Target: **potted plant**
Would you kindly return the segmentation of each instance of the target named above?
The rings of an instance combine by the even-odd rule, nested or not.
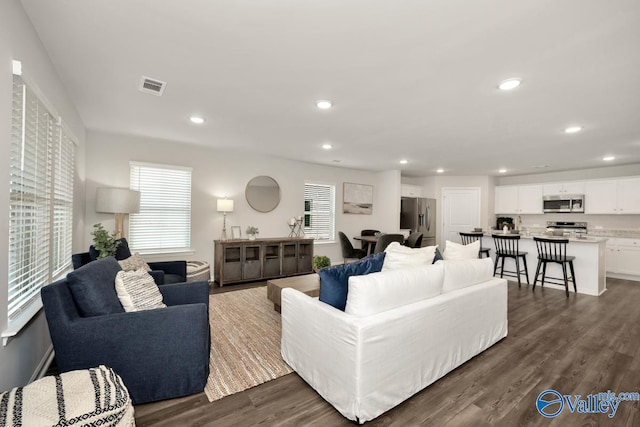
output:
[[[250,240],[255,240],[257,234],[259,234],[259,229],[256,227],[252,226],[248,226],[246,229],[246,233]]]
[[[317,255],[313,257],[312,261],[312,265],[315,272],[317,272],[323,268],[331,266],[331,261],[329,257],[321,255]]]
[[[108,230],[105,230],[101,223],[97,223],[99,224],[94,224],[94,229],[91,234],[93,237],[94,247],[99,253],[98,258],[104,258],[110,256],[115,256],[117,247],[120,242],[115,239],[116,233],[109,234]]]

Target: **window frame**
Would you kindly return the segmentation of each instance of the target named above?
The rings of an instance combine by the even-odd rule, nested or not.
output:
[[[77,140],[59,115],[33,81],[23,74],[20,61],[13,61],[12,116],[12,131],[10,145],[9,205],[8,276],[6,315],[6,328],[1,334],[4,346],[43,308],[39,290],[50,283],[63,277],[71,268],[73,233],[75,163]],[[35,223],[34,214],[40,216]]]
[[[193,168],[189,167],[136,161],[130,161],[130,189],[140,191],[140,212],[129,215],[129,244],[133,252],[139,252],[144,255],[165,254],[190,254],[195,253],[191,247],[192,189]],[[167,243],[157,246],[151,245],[152,241],[163,234],[167,227],[157,223],[172,219],[172,215],[167,215],[167,205],[152,196],[154,191],[164,193],[159,198],[166,196],[166,191],[174,185],[183,190],[188,189],[188,202],[184,206],[189,208],[180,210],[176,205],[174,212],[182,212],[185,221],[179,225],[172,223],[188,234],[182,245],[173,246]],[[188,173],[188,186],[186,180],[182,182],[176,181],[158,181],[157,174],[161,174],[160,170],[173,174]],[[152,183],[143,183],[152,187],[146,190],[140,187],[141,183],[139,172],[135,172],[136,169],[143,172],[147,175],[156,175]],[[169,242],[180,234],[176,232],[175,234],[167,234],[161,241]],[[155,237],[143,238],[145,234],[148,235],[151,231]],[[183,197],[184,193],[177,196]],[[149,212],[145,212],[148,208]]]
[[[336,184],[334,183],[321,182],[310,180],[305,180],[303,189],[304,213],[302,226],[306,237],[314,238],[315,243],[322,244],[332,244],[336,242]],[[316,211],[310,206],[307,206],[308,199],[307,198],[307,186],[324,187],[329,188],[329,193],[328,202],[329,210],[322,210]],[[327,220],[330,229],[328,233],[330,235],[326,238],[317,238],[318,233],[314,231],[312,227],[306,226],[313,217],[315,211],[316,213],[315,214],[321,213],[327,216]],[[309,210],[306,208],[312,208]]]

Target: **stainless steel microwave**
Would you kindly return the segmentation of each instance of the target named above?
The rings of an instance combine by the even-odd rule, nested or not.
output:
[[[578,194],[564,194],[560,195],[549,195],[543,196],[543,212],[548,213],[554,212],[567,213],[584,213],[584,195]]]

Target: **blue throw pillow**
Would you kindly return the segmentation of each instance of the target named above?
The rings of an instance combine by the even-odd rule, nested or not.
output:
[[[112,257],[107,257],[89,263],[71,272],[67,276],[67,282],[80,313],[84,317],[95,316],[125,312],[117,296],[115,288],[115,279],[117,274],[121,269],[119,263]]]
[[[440,260],[443,260],[442,254],[440,252],[438,248],[436,248],[434,257],[432,263],[433,264]]]
[[[320,287],[319,300],[332,306],[340,310],[344,311],[346,304],[348,289],[348,281],[349,277],[357,275],[363,275],[381,271],[386,253],[381,251],[381,253],[370,255],[354,263],[333,266],[325,268],[319,271],[320,281]]]

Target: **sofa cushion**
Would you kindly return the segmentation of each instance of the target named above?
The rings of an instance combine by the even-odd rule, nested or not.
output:
[[[163,302],[163,298],[152,276],[142,268],[134,271],[119,271],[116,276],[115,283],[115,288],[120,302],[126,312],[147,310],[166,307]]]
[[[140,269],[147,271],[147,272],[152,270],[149,266],[138,252],[136,252],[128,258],[118,261],[121,267],[125,271],[134,271]]]
[[[442,293],[444,274],[443,262],[398,270],[389,270],[362,276],[354,276],[349,279],[349,288],[346,305],[345,312],[360,317],[367,316],[437,296]]]
[[[443,256],[445,260],[454,259],[473,259],[478,258],[480,247],[480,241],[478,240],[472,243],[467,245],[463,245],[458,243],[449,241],[447,239]]]
[[[493,277],[493,261],[489,258],[480,258],[470,259],[446,260],[438,262],[437,264],[442,264],[444,268],[444,274],[443,293],[463,288],[482,282],[489,280]]]
[[[432,264],[437,246],[430,246],[418,248],[412,248],[404,246],[397,242],[392,242],[385,250],[386,255],[384,261],[382,271],[387,271],[391,270],[404,269],[417,266]]]
[[[351,276],[363,275],[371,273],[380,272],[382,268],[385,256],[385,252],[371,255],[353,263],[333,266],[324,268],[319,272],[320,280],[320,285],[319,300],[332,306],[340,310],[344,311],[346,304],[348,289],[348,281]]]
[[[114,285],[116,276],[121,269],[117,261],[112,257],[107,257],[89,263],[71,272],[67,276],[67,282],[71,292],[80,312],[83,317],[97,316],[101,315],[124,312],[123,308],[119,301]]]

